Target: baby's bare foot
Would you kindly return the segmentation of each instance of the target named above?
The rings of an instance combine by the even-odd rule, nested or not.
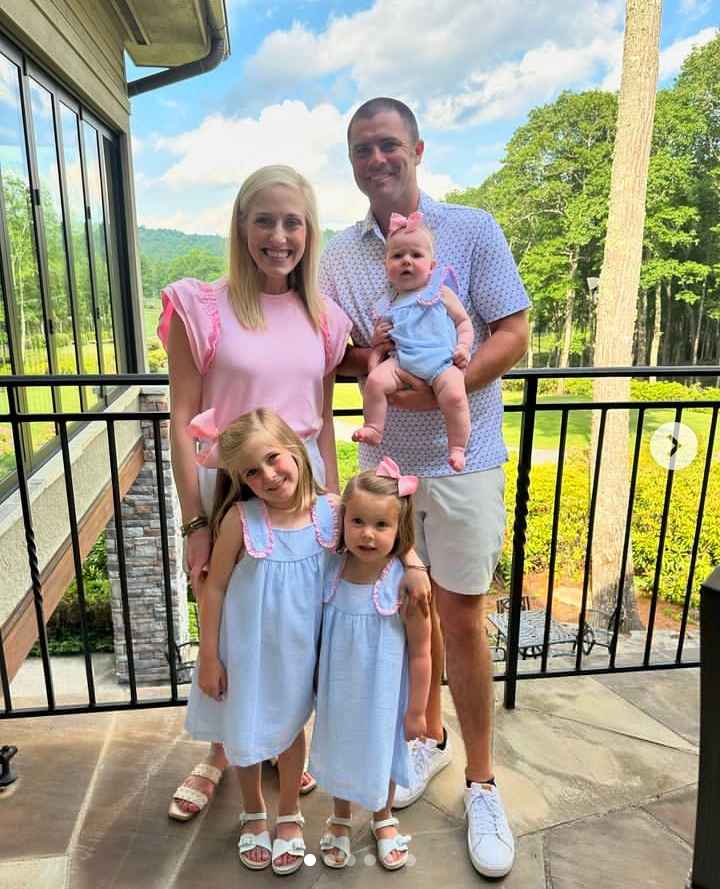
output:
[[[452,469],[457,472],[462,471],[465,466],[465,449],[460,447],[451,447],[449,453],[448,462]]]
[[[382,442],[383,436],[382,432],[374,427],[366,424],[354,432],[352,436],[352,441],[364,443],[374,446],[378,446]]]

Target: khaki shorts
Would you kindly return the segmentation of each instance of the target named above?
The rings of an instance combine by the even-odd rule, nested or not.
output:
[[[414,498],[416,515],[416,551],[425,564],[429,566],[433,580],[445,589],[457,593],[471,595],[485,594],[489,589],[502,548],[505,529],[504,484],[505,480],[503,467],[452,476],[421,478]]]

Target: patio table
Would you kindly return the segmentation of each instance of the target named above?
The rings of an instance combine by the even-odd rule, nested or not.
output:
[[[520,614],[520,627],[518,648],[521,658],[540,657],[543,653],[546,616],[546,611],[542,609],[522,610]],[[578,635],[550,617],[550,630],[548,640],[548,645],[575,643]],[[495,628],[500,639],[507,645],[508,633],[509,613],[489,613],[487,617],[490,622]]]

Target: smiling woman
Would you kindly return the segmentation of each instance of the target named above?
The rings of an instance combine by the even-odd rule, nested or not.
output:
[[[271,408],[304,442],[316,477],[336,492],[338,484],[332,416],[332,393],[335,368],[343,357],[351,323],[335,303],[322,299],[316,281],[320,233],[314,194],[308,182],[288,166],[268,166],[254,172],[243,184],[234,203],[230,231],[230,259],[228,276],[210,284],[187,278],[170,285],[162,292],[163,308],[158,333],[168,352],[171,398],[172,463],[186,535],[186,562],[193,587],[203,600],[201,583],[209,562],[217,456],[211,447],[201,455],[202,465],[197,465],[195,443],[187,434],[188,425],[198,414],[212,410],[216,427],[221,433],[240,415],[261,408]],[[214,790],[216,771],[206,774],[208,766],[221,770],[228,764],[222,745],[214,743],[206,763],[178,789],[170,809],[171,816],[185,821],[201,810]],[[270,487],[270,499],[279,497],[283,460],[258,449],[249,487]]]

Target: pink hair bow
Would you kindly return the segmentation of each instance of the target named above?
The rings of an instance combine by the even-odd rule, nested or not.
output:
[[[414,232],[423,221],[424,215],[421,211],[415,211],[406,217],[401,214],[393,212],[390,217],[389,226],[388,237],[392,237],[397,231],[404,229],[409,233]]]
[[[210,408],[194,417],[188,424],[186,428],[188,433],[192,438],[208,443],[209,447],[204,448],[195,455],[196,462],[204,467],[216,468],[218,464],[218,439],[220,432],[216,423],[214,408]]]
[[[402,497],[411,495],[416,491],[418,484],[418,480],[416,476],[412,475],[402,476],[398,466],[389,456],[384,456],[376,470],[376,475],[382,477],[387,477],[397,480],[398,486],[398,494]]]

